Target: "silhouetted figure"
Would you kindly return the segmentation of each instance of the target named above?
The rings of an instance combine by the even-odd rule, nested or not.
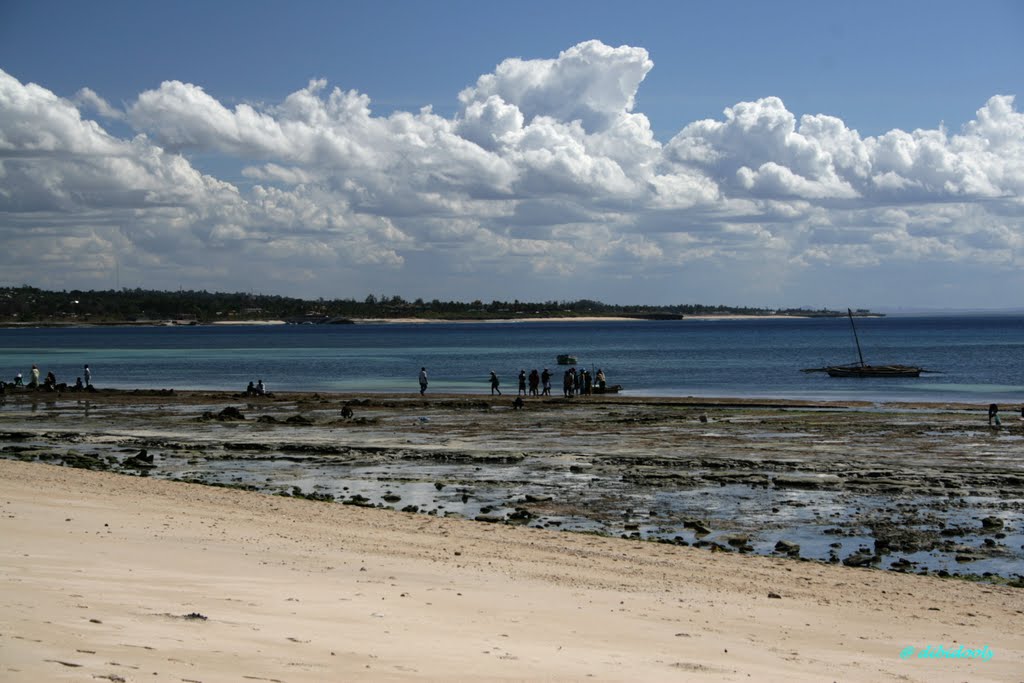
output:
[[[501,395],[501,392],[499,388],[500,382],[499,378],[494,371],[491,371],[489,380],[490,384],[491,391],[491,395],[498,394],[496,395]]]

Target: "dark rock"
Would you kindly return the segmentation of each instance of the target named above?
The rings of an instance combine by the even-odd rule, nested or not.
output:
[[[389,503],[395,503],[401,501],[401,496],[397,494],[392,493],[388,493],[382,496],[382,500]]]
[[[982,526],[985,529],[1002,529],[1004,525],[1003,520],[998,517],[993,516],[989,516],[981,520]]]
[[[534,515],[527,510],[522,508],[517,508],[516,510],[508,515],[508,519],[509,523],[518,524],[526,524],[534,518]]]
[[[481,514],[474,517],[475,521],[493,523],[497,523],[505,521],[505,516],[498,514]]]
[[[684,528],[688,528],[694,530],[695,534],[700,535],[706,535],[711,533],[711,529],[700,521],[696,520],[684,520],[683,525]]]
[[[858,552],[849,556],[842,561],[845,566],[856,567],[866,567],[871,565],[880,561],[880,557],[868,552]]]
[[[782,596],[774,592],[769,592],[767,596],[768,598],[773,599],[781,599]]]
[[[142,449],[135,455],[125,460],[122,464],[123,467],[126,467],[138,469],[147,469],[155,467],[154,463],[154,455],[148,454],[146,449]]]
[[[779,475],[773,478],[774,485],[778,488],[789,488],[813,490],[818,489],[832,489],[839,488],[842,484],[842,480],[836,475],[824,474],[822,475]]]
[[[238,421],[245,420],[245,417],[237,407],[229,406],[215,414],[209,411],[204,412],[201,419],[207,420],[230,421]]]
[[[785,553],[791,555],[798,555],[800,551],[800,545],[795,543],[784,540],[779,540],[776,544],[774,548],[776,552]]]
[[[288,418],[284,421],[288,424],[295,425],[308,426],[314,424],[311,420],[301,415],[296,415]]]

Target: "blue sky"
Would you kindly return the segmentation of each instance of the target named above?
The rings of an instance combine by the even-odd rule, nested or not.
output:
[[[26,2],[6,0],[0,8],[0,283],[66,288],[109,288],[116,268],[122,286],[258,291],[312,297],[388,294],[459,299],[597,299],[625,303],[714,303],[770,305],[993,308],[1017,305],[1021,282],[1024,128],[1016,99],[1024,82],[1024,4],[1011,2],[712,3],[704,2]]]

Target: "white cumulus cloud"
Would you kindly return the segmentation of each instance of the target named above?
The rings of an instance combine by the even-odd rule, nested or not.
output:
[[[645,49],[586,41],[546,59],[508,58],[461,92],[454,116],[438,116],[432,109],[376,115],[369,95],[314,79],[279,102],[226,105],[200,85],[170,80],[140,94],[121,111],[86,86],[69,99],[0,71],[0,267],[12,283],[34,282],[35,262],[57,264],[47,285],[109,286],[109,266],[116,261],[133,286],[178,286],[182,278],[207,288],[254,289],[312,296],[363,296],[368,291],[457,298],[632,296],[642,300],[687,300],[713,277],[731,301],[759,303],[759,292],[779,292],[826,266],[883,269],[936,264],[1015,270],[1024,247],[1024,121],[1012,95],[994,94],[961,130],[897,130],[864,138],[835,112],[795,114],[777,96],[730,104],[718,118],[692,122],[663,144],[655,138],[644,112],[635,111],[639,88],[654,65]],[[118,137],[90,116],[131,128],[130,137]]]

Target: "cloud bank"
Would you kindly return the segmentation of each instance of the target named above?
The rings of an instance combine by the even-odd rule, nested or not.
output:
[[[369,292],[428,298],[601,298],[607,301],[841,305],[858,272],[871,282],[859,290],[895,304],[984,304],[1018,274],[1024,239],[1024,120],[1011,95],[994,94],[961,130],[892,130],[877,137],[862,137],[833,114],[795,115],[776,96],[731,105],[718,118],[692,122],[663,144],[654,138],[647,117],[636,109],[637,93],[654,65],[645,49],[590,41],[569,48],[553,59],[508,59],[459,94],[457,114],[441,118],[429,109],[375,116],[369,95],[313,80],[280,102],[225,105],[197,84],[168,80],[118,110],[86,86],[70,100],[0,70],[0,266],[7,284],[27,283],[58,288],[107,288],[120,286],[201,288],[360,299]],[[966,272],[992,277],[988,285],[958,284]]]

